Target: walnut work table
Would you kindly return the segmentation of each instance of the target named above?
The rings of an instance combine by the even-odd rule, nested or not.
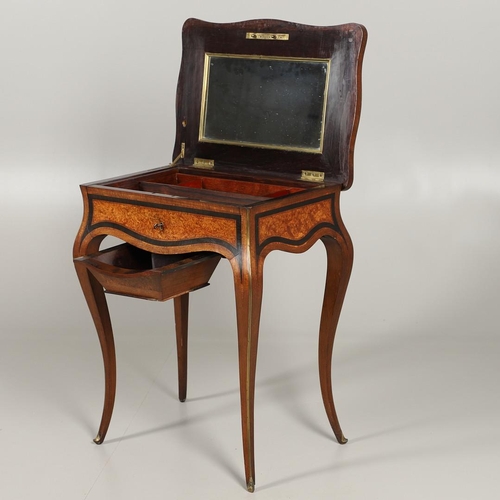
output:
[[[360,72],[367,31],[360,25],[352,24],[330,27],[314,27],[273,20],[258,20],[216,25],[190,18],[183,27],[183,54],[177,94],[177,130],[173,162],[169,166],[81,186],[84,204],[83,220],[74,244],[75,267],[100,340],[105,367],[105,397],[103,415],[95,443],[103,443],[111,418],[115,398],[116,364],[112,327],[104,292],[158,300],[174,299],[177,342],[180,401],[186,399],[188,294],[206,285],[221,256],[231,264],[236,298],[243,449],[247,490],[255,491],[254,434],[254,403],[256,364],[262,297],[264,260],[271,251],[304,252],[321,239],[327,250],[327,273],[319,336],[319,371],[322,396],[329,421],[338,442],[346,443],[336,414],[332,392],[331,365],[335,333],[353,262],[353,246],[339,214],[340,193],[352,184],[352,159],[360,109]],[[109,234],[125,242],[108,250],[100,250],[101,241]]]

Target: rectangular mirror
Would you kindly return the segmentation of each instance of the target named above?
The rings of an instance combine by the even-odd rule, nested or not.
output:
[[[206,142],[317,153],[322,152],[330,63],[329,59],[306,59],[262,56],[215,54],[206,53],[205,60],[199,141]]]

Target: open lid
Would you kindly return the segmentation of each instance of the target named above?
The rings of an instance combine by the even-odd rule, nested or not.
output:
[[[188,166],[198,163],[212,165],[215,170],[231,173],[269,174],[299,179],[304,171],[310,172],[313,179],[342,184],[347,189],[352,183],[353,151],[360,110],[360,77],[362,57],[366,40],[366,30],[361,25],[349,24],[331,27],[315,27],[275,20],[255,20],[236,23],[216,24],[189,18],[183,26],[183,52],[177,92],[177,130],[174,157],[178,156],[184,143],[183,164]]]

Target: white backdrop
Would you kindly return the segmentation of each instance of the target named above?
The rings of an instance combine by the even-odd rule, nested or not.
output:
[[[3,1],[0,19],[1,82],[0,147],[1,188],[0,213],[3,270],[1,335],[77,334],[92,327],[71,264],[71,244],[81,219],[80,183],[168,164],[173,147],[175,88],[180,57],[180,28],[187,17],[223,22],[262,17],[285,19],[310,24],[337,24],[353,21],[365,24],[369,33],[363,75],[363,106],[355,157],[355,185],[343,197],[343,216],[355,243],[355,264],[341,325],[347,335],[400,333],[416,329],[441,334],[460,335],[494,334],[498,319],[500,169],[500,105],[499,34],[494,24],[500,12],[494,0],[464,1],[310,1],[306,6],[278,0],[246,2],[194,1],[174,7],[162,1]],[[263,320],[295,334],[309,331],[317,319],[324,272],[324,251],[319,245],[305,255],[271,254],[267,262]],[[217,272],[212,288],[193,310],[193,322],[220,307],[222,322],[234,299],[229,270],[223,264]],[[126,309],[139,312],[145,306],[126,303]]]
[[[173,149],[175,89],[181,52],[180,26],[188,16],[221,23],[263,17],[322,25],[360,22],[369,32],[363,72],[363,104],[355,155],[355,183],[342,197],[342,214],[355,246],[354,268],[338,331],[338,344],[370,347],[409,343],[418,336],[449,341],[451,350],[456,339],[470,340],[475,365],[479,367],[493,344],[498,352],[500,256],[500,65],[499,2],[492,0],[419,0],[352,0],[293,2],[281,0],[253,0],[249,2],[193,0],[186,2],[111,0],[1,0],[0,9],[0,232],[1,236],[0,341],[77,339],[96,335],[71,261],[72,243],[81,221],[82,205],[78,184],[168,164]],[[325,268],[324,249],[318,244],[303,256],[274,252],[267,258],[261,338],[291,339],[317,334]],[[191,311],[192,339],[201,338],[209,327],[211,337],[235,338],[234,295],[229,265],[224,261],[215,273],[210,287],[193,295]],[[122,338],[137,334],[163,335],[172,327],[171,306],[110,298],[115,329]],[[9,353],[0,347],[3,364]],[[487,375],[499,380],[498,370]]]

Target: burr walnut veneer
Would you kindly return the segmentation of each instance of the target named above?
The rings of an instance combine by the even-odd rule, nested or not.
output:
[[[334,337],[352,266],[353,252],[351,241],[339,214],[340,193],[352,185],[353,152],[360,111],[360,76],[367,31],[361,25],[349,24],[331,27],[314,27],[273,20],[259,20],[219,25],[191,19],[183,27],[183,53],[178,85],[174,160],[169,166],[81,186],[85,214],[74,244],[74,264],[101,342],[105,371],[105,403],[96,443],[103,443],[110,421],[115,397],[116,367],[113,334],[104,292],[158,300],[174,299],[177,341],[180,401],[186,399],[188,293],[206,285],[220,258],[227,258],[232,268],[236,298],[243,449],[247,490],[255,490],[254,438],[254,391],[265,256],[274,250],[298,253],[306,251],[320,239],[327,249],[326,285],[319,334],[319,378],[327,417],[339,443],[346,443],[336,414],[332,392],[331,365]],[[101,241],[109,234],[125,242],[108,250],[100,250]]]

